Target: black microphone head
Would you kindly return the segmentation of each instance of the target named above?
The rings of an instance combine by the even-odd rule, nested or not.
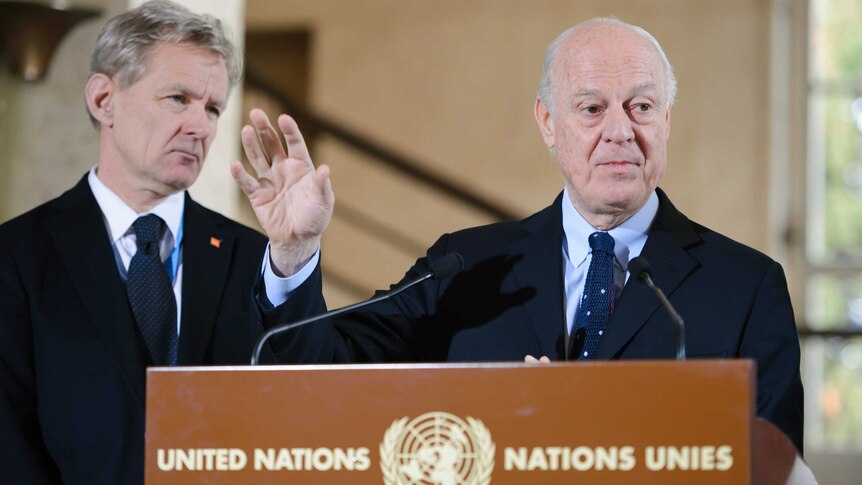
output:
[[[448,278],[455,275],[463,269],[464,263],[462,256],[456,252],[451,252],[439,258],[431,264],[430,271],[433,275],[433,279],[440,280]]]
[[[631,275],[635,276],[639,280],[644,280],[645,276],[651,276],[651,268],[649,262],[643,256],[639,256],[629,261],[628,268]]]

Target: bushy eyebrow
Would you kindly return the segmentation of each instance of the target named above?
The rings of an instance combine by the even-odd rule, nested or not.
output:
[[[166,86],[160,90],[161,93],[177,92],[185,96],[188,96],[195,99],[200,99],[203,97],[202,93],[194,91],[184,84],[176,83]],[[221,110],[223,110],[226,104],[226,101],[215,98],[210,98],[209,104]]]

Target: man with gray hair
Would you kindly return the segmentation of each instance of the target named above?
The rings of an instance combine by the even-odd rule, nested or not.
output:
[[[274,279],[279,264],[263,264],[267,238],[195,203],[185,191],[197,178],[216,133],[218,118],[241,75],[241,59],[217,18],[195,14],[172,2],[154,1],[111,19],[99,35],[85,92],[88,112],[100,135],[99,162],[70,191],[0,227],[0,473],[3,483],[131,484],[144,482],[144,443],[145,368],[152,365],[246,364],[260,321],[275,318],[275,309],[260,310],[254,288],[263,279]],[[275,262],[284,259],[276,236],[269,252]],[[276,281],[266,284],[269,290],[279,287]]]
[[[652,275],[685,320],[688,358],[748,357],[757,361],[757,413],[782,429],[801,452],[803,391],[799,371],[799,341],[782,267],[767,256],[687,219],[657,185],[665,169],[675,84],[672,68],[657,41],[643,29],[610,18],[588,20],[564,32],[548,48],[534,114],[541,136],[562,170],[565,186],[551,206],[523,220],[473,228],[442,236],[406,274],[405,281],[426,273],[445,254],[458,251],[464,258],[464,271],[444,281],[427,280],[393,298],[358,311],[294,330],[272,346],[283,362],[358,361],[457,361],[655,359],[675,357],[675,325],[648,289],[629,273],[629,262],[641,255],[652,263]],[[299,229],[292,233],[293,260],[284,262],[298,287],[288,296],[287,313],[293,321],[324,311],[318,248],[333,207],[326,166],[314,169],[294,120],[283,114],[277,121],[288,145],[286,154],[278,143],[278,135],[262,111],[254,110],[242,134],[244,148],[257,173],[254,177],[234,161],[231,171],[258,211],[279,204],[286,224]],[[267,175],[275,170],[293,174],[291,179],[279,180]],[[570,382],[573,399],[585,390]]]

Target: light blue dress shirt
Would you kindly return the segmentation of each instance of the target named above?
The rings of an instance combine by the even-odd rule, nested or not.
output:
[[[592,258],[588,240],[589,235],[598,230],[588,223],[574,207],[569,196],[568,187],[563,193],[562,208],[563,234],[562,246],[564,271],[565,304],[567,328],[570,334],[577,317],[579,304],[583,297],[586,275]],[[658,209],[658,197],[654,191],[645,204],[637,213],[621,224],[607,232],[615,239],[615,279],[616,293],[615,298],[619,296],[628,278],[628,262],[640,254],[646,242],[649,229]]]

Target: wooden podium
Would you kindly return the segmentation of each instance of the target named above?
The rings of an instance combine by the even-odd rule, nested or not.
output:
[[[532,364],[459,364],[157,368],[148,370],[146,433],[146,484],[369,484],[404,485],[624,483],[735,484],[751,483],[754,427],[754,364],[748,360],[697,360],[681,362],[667,361]]]

